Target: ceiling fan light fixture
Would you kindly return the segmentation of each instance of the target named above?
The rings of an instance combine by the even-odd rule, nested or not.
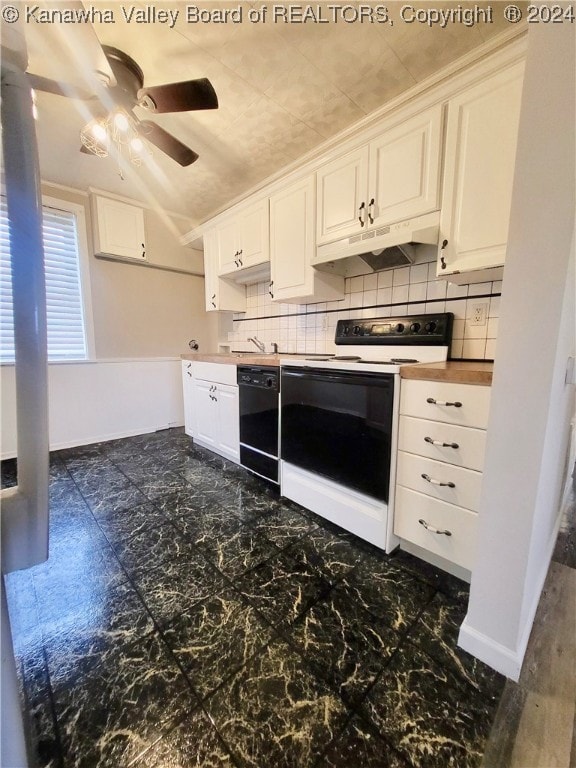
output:
[[[92,154],[103,158],[107,157],[109,153],[108,149],[110,137],[106,125],[106,121],[97,119],[93,119],[83,127],[80,133],[81,144]]]

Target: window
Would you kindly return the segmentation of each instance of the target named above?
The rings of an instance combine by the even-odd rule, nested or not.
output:
[[[61,201],[43,198],[43,234],[46,286],[48,360],[82,360],[90,357],[90,330],[87,326],[88,292],[85,282],[84,257],[86,252],[84,215],[83,206]],[[13,320],[8,220],[6,198],[0,195],[0,362],[14,362]]]

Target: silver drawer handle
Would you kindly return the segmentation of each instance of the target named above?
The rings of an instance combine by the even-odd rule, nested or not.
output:
[[[424,439],[427,443],[437,446],[445,447],[449,447],[455,449],[459,449],[459,444],[455,443],[456,442],[449,443],[437,440],[435,440],[431,437],[425,436]]]
[[[419,519],[419,523],[427,530],[434,534],[450,536],[452,535],[451,531],[447,530],[441,530],[434,527],[430,525],[423,519]]]
[[[430,404],[435,404],[441,406],[452,406],[458,408],[462,407],[462,403],[458,401],[453,402],[439,401],[431,397],[430,397],[425,401]]]
[[[444,482],[431,478],[428,474],[422,473],[421,477],[426,481],[434,485],[452,488],[456,487],[454,483],[450,481]]]

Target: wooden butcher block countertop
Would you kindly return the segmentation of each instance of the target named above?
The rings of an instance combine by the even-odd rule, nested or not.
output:
[[[424,363],[412,365],[402,365],[401,370],[401,378],[439,381],[455,383],[486,385],[492,385],[493,362],[475,362],[452,360],[452,361],[433,363]]]

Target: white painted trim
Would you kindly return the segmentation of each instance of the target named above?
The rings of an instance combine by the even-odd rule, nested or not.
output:
[[[165,214],[171,217],[180,219],[189,223],[193,222],[191,218],[182,214],[167,210],[151,203],[117,194],[100,188],[93,187],[89,187],[87,192],[80,193],[87,196],[95,195],[104,197],[131,205],[136,205],[141,208],[155,212],[161,211]],[[61,186],[45,180],[44,183],[52,185],[56,187]],[[68,187],[61,187],[70,191],[78,191]]]
[[[82,445],[88,445],[108,441],[136,436],[144,434],[153,434],[158,431],[165,429],[181,427],[184,425],[183,422],[172,422],[160,429],[151,429],[121,430],[116,432],[104,433],[98,435],[91,439],[87,442],[83,442]],[[50,445],[50,450],[52,451],[78,447],[78,442],[73,440],[71,441],[60,441]],[[1,458],[7,458],[3,456]]]

